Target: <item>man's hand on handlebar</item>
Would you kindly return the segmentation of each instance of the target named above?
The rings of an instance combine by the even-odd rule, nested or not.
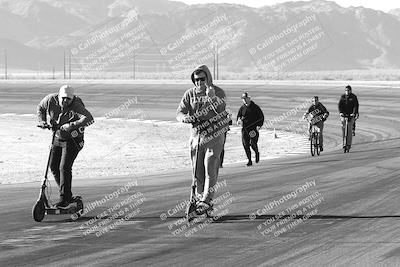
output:
[[[53,125],[49,124],[46,122],[41,122],[36,126],[43,129],[49,129],[55,131],[58,129],[57,126],[58,125]]]
[[[36,126],[43,129],[51,129],[51,125],[50,125],[46,122],[41,122]]]
[[[69,123],[65,123],[67,124],[62,124],[64,125],[60,126],[60,130],[64,131],[68,131],[67,132],[71,130],[72,129],[72,125]]]

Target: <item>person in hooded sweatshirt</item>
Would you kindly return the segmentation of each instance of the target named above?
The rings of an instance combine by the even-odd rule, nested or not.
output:
[[[255,154],[255,162],[258,163],[260,158],[260,155],[258,147],[259,130],[262,126],[264,122],[264,115],[262,111],[258,105],[253,102],[247,92],[243,92],[242,97],[243,104],[240,108],[237,115],[237,125],[242,124],[242,144],[244,148],[248,161],[247,166],[252,166],[252,160],[250,147],[254,150]]]
[[[72,175],[72,168],[74,161],[84,144],[84,128],[94,122],[92,115],[85,107],[81,99],[74,94],[74,89],[68,85],[62,85],[58,93],[53,93],[46,96],[42,99],[37,107],[37,111],[39,127],[44,128],[50,126],[55,132],[54,140],[51,148],[50,163],[50,169],[59,188],[60,198],[55,205],[60,208],[67,208],[72,201],[72,193],[71,189]],[[49,116],[49,125],[47,116]]]
[[[224,91],[219,87],[214,85],[210,71],[206,65],[201,65],[196,68],[190,76],[194,86],[185,92],[178,107],[176,119],[180,122],[191,124],[190,148],[191,162],[197,187],[196,188],[197,208],[205,212],[212,207],[212,200],[215,192],[212,189],[217,182],[220,163],[220,155],[223,149],[225,138],[225,134],[229,128],[228,121],[229,123],[228,113],[226,110],[226,96]]]

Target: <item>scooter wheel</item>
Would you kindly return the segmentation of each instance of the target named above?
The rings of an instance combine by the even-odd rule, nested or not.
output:
[[[84,208],[83,203],[80,199],[79,200],[78,199],[76,203],[77,205],[77,211],[73,214],[72,218],[75,220],[77,220],[83,213]]]
[[[41,222],[43,219],[45,215],[45,205],[43,201],[37,201],[32,210],[32,214],[33,218],[36,222]]]
[[[194,214],[197,214],[196,209],[196,204],[194,200],[191,200],[187,207],[186,216],[187,221],[190,222],[197,216]]]
[[[211,218],[212,216],[212,210],[207,210],[206,213],[207,218]]]

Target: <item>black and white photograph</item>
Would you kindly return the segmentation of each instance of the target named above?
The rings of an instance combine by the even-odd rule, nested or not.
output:
[[[322,266],[400,266],[400,53],[400,3],[388,0],[306,0],[302,1],[266,0],[0,0],[0,266]]]

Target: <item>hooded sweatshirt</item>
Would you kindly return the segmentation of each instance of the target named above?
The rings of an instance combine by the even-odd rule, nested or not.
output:
[[[54,93],[48,95],[42,99],[37,108],[37,114],[39,123],[46,122],[48,114],[50,118],[50,124],[53,126],[57,126],[59,127],[65,124],[69,123],[72,127],[70,131],[66,131],[56,130],[56,138],[64,140],[83,136],[85,127],[88,126],[94,122],[93,118],[91,114],[85,107],[82,101],[79,97],[75,96],[74,97],[72,102],[64,111],[59,103],[58,93]]]
[[[219,142],[223,144],[224,138],[224,133],[228,131],[229,127],[228,123],[229,123],[228,113],[226,110],[226,96],[224,91],[213,83],[211,74],[207,66],[201,65],[196,68],[191,75],[191,79],[194,85],[194,73],[198,70],[202,70],[206,75],[207,86],[214,87],[216,97],[211,98],[206,95],[206,90],[201,90],[199,87],[195,86],[185,92],[178,107],[176,119],[180,122],[184,122],[187,118],[191,117],[191,122],[187,122],[192,124],[191,133],[191,138],[190,142],[192,147],[196,146],[200,139],[200,146],[211,146]]]

